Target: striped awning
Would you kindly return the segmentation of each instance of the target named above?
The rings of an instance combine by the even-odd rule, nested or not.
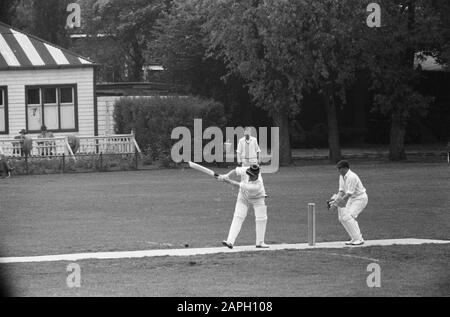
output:
[[[0,69],[42,68],[69,67],[81,67],[90,65],[94,65],[94,63],[74,53],[62,48],[56,46],[36,37],[23,33],[15,29],[10,26],[0,22]]]

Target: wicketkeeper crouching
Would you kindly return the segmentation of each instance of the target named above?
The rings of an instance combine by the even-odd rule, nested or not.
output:
[[[327,206],[330,211],[337,211],[339,220],[349,235],[351,239],[346,245],[361,245],[365,243],[357,221],[356,220],[360,213],[364,210],[368,203],[368,197],[365,189],[357,174],[351,171],[348,161],[339,161],[336,166],[340,175],[339,182],[339,192],[331,197],[331,199],[327,201]]]
[[[229,181],[229,178],[234,174],[241,177],[241,183],[233,182],[232,183],[240,188],[236,203],[235,210],[232,223],[229,231],[228,238],[222,242],[223,245],[231,249],[232,249],[238,236],[250,206],[253,206],[255,215],[256,229],[256,248],[268,248],[269,246],[264,242],[267,222],[267,207],[265,203],[266,194],[262,177],[260,174],[260,169],[258,165],[253,165],[250,167],[239,167],[231,171],[227,174],[218,176],[218,180]]]

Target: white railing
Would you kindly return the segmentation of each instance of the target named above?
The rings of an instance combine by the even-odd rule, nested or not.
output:
[[[134,133],[129,135],[113,135],[97,137],[76,136],[79,141],[79,148],[75,154],[127,154],[142,153],[135,139]],[[64,155],[74,157],[74,154],[69,144],[67,136],[60,136],[62,137],[44,138],[31,138],[32,142],[32,151],[27,155],[35,157],[52,157]],[[0,147],[5,155],[8,157],[21,157],[25,156],[22,146],[19,139],[0,139]]]
[[[32,143],[31,151],[28,154],[28,156],[37,157],[52,157],[66,155],[73,156],[72,150],[69,145],[67,137],[63,137],[43,138],[30,138]],[[2,149],[4,155],[8,157],[21,157],[26,156],[20,140],[18,139],[13,139],[0,139],[0,146]]]
[[[134,154],[135,152],[142,153],[137,143],[133,134],[129,135],[114,135],[95,137],[78,137],[80,144],[79,150],[76,152],[82,154],[101,154],[99,153],[108,154]]]

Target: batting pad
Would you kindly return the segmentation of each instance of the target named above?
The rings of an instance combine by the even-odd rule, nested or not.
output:
[[[256,245],[261,245],[265,240],[265,236],[266,230],[267,220],[257,220],[255,224],[256,234]]]
[[[267,221],[268,217],[267,216],[267,206],[263,205],[255,205],[254,207],[255,217],[256,221]]]

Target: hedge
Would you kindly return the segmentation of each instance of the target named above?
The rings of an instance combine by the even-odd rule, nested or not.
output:
[[[118,154],[82,155],[75,155],[76,160],[68,156],[48,157],[31,157],[11,158],[8,160],[10,166],[14,168],[13,175],[36,175],[47,174],[68,173],[91,172],[123,171],[136,170],[138,161],[135,154]]]
[[[226,117],[224,111],[224,106],[220,103],[212,100],[202,99],[191,96],[172,96],[168,97],[123,97],[116,102],[114,108],[115,132],[118,134],[126,134],[133,130],[136,136],[137,141],[142,150],[146,153],[150,153],[153,159],[160,160],[169,160],[171,149],[174,143],[178,142],[178,140],[172,140],[171,135],[174,128],[179,127],[187,127],[191,132],[191,138],[194,133],[194,119],[202,119],[202,132],[208,127],[214,126],[223,129],[226,127]]]

